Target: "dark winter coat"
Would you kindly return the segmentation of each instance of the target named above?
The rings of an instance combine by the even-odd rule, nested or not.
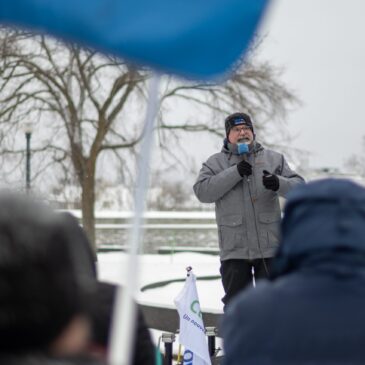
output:
[[[5,365],[106,365],[106,363],[97,360],[90,357],[51,357],[44,354],[36,353],[31,353],[27,354],[6,354],[0,354],[0,364]]]
[[[243,292],[230,305],[222,323],[226,356],[223,364],[231,365],[308,364],[314,365],[365,364],[365,189],[349,181],[328,179],[304,185],[293,192],[285,210],[282,226],[282,242],[274,262],[273,277],[272,281],[262,281],[257,287]]]
[[[253,150],[244,157],[230,152],[225,142],[221,152],[213,155],[203,164],[193,189],[198,199],[204,203],[215,203],[216,220],[218,227],[220,254],[221,260],[236,259],[254,259],[273,256],[278,246],[281,211],[279,203],[279,196],[286,197],[287,193],[296,185],[304,182],[303,178],[291,170],[282,154],[262,147],[259,143],[255,143]],[[264,187],[262,182],[263,170],[266,170],[278,176],[280,185],[279,190],[275,192]],[[253,166],[252,175],[248,178],[242,178],[238,172],[236,165],[244,158]]]
[[[114,300],[116,295],[117,286],[109,283],[102,282],[98,282],[97,294],[93,298],[93,302],[91,305],[91,315],[93,327],[92,342],[96,348],[101,346],[106,351],[108,345],[111,326]],[[140,306],[137,304],[136,312],[136,334],[133,347],[133,356],[132,365],[153,365],[156,357],[155,348],[152,341],[150,332],[147,326],[142,312]]]
[[[88,294],[88,313],[92,323],[91,348],[93,350],[106,355],[108,348],[110,330],[113,318],[112,318],[115,295],[116,295],[117,285],[99,281],[96,276],[97,272],[90,244],[85,233],[80,227],[74,217],[67,213],[62,213],[69,222],[70,233],[74,239],[70,248],[74,258],[77,274],[81,282],[92,288]],[[140,306],[136,303],[137,309],[136,308],[137,317],[135,323],[136,336],[133,343],[133,354],[132,365],[152,365],[155,361],[155,349],[150,332],[147,326],[142,312]]]

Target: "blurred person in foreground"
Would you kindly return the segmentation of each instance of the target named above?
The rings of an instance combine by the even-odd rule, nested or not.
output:
[[[107,352],[109,345],[110,333],[113,317],[114,302],[118,288],[116,284],[101,281],[97,279],[97,269],[90,243],[85,232],[80,226],[76,218],[68,213],[59,213],[67,223],[69,234],[72,239],[67,241],[70,250],[71,250],[77,275],[84,284],[95,288],[89,295],[89,313],[92,324],[91,339],[88,352],[106,361]],[[154,365],[157,355],[150,333],[140,306],[137,304],[135,338],[132,353],[132,365]]]
[[[106,361],[114,301],[118,285],[98,281],[94,257],[87,236],[75,217],[67,213],[57,213],[48,207],[27,197],[3,190],[0,194],[0,363],[32,365],[53,364],[100,364]],[[155,363],[156,356],[154,347],[140,307],[137,307],[136,334],[132,358],[132,365],[150,365]]]
[[[225,353],[224,364],[234,365],[281,364],[312,365],[365,364],[365,349],[363,345],[365,332],[365,189],[351,181],[327,179],[299,187],[289,196],[282,224],[282,241],[272,266],[272,276],[270,280],[259,283],[255,289],[243,292],[233,300],[222,322]]]
[[[271,261],[278,247],[279,233],[279,225],[281,218],[281,210],[279,202],[279,196],[286,197],[287,193],[295,186],[304,182],[303,178],[289,167],[284,156],[278,152],[265,148],[257,141],[252,121],[249,115],[242,113],[235,113],[228,116],[225,120],[226,137],[221,151],[211,156],[203,165],[194,186],[194,191],[198,199],[204,203],[215,203],[216,220],[218,227],[218,233],[221,265],[220,270],[225,295],[222,299],[225,307],[235,295],[252,283],[252,270],[256,279],[269,277]]]
[[[8,191],[0,191],[0,363],[5,365],[32,365],[55,364],[59,365],[78,364],[100,364],[98,360],[92,358],[87,355],[91,325],[88,315],[87,298],[93,289],[80,281],[75,269],[72,254],[67,243],[71,238],[67,221],[47,207],[24,196],[20,196]]]

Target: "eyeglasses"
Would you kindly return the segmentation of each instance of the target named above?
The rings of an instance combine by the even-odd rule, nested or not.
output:
[[[247,126],[243,126],[239,127],[235,126],[237,127],[234,127],[230,130],[232,131],[237,134],[238,134],[243,131],[244,132],[249,131],[247,130],[251,130],[251,128]]]

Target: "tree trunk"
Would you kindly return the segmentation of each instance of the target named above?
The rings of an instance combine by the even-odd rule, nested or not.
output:
[[[97,258],[96,252],[97,252],[95,233],[95,216],[94,212],[95,194],[95,182],[94,175],[93,171],[87,174],[84,178],[82,184],[82,197],[81,201],[82,211],[82,219],[83,227],[90,241],[91,247],[94,254],[95,261]]]

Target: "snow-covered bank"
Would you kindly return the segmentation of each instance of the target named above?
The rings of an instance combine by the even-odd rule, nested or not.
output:
[[[156,282],[174,279],[184,279],[186,274],[186,267],[191,265],[196,276],[212,276],[219,275],[219,258],[215,256],[196,253],[176,253],[172,255],[140,255],[139,267],[140,271],[140,287]],[[125,284],[125,268],[128,257],[128,255],[122,252],[115,252],[111,253],[98,253],[98,263],[99,279],[116,283]],[[220,279],[216,280],[202,281],[197,280],[197,285],[201,308],[207,310],[222,310],[223,306],[220,300],[224,294]],[[173,306],[173,300],[182,288],[184,282],[177,282],[159,288],[147,290],[138,294],[138,301],[145,303],[158,304]]]

